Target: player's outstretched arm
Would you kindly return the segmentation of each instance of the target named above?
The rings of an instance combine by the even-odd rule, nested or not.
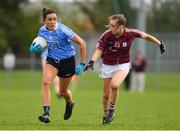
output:
[[[156,38],[153,36],[149,34],[147,34],[143,32],[142,33],[142,38],[147,40],[156,44],[160,47],[161,54],[165,52],[166,48],[162,41],[160,41]]]
[[[102,54],[102,50],[98,49],[96,49],[96,50],[93,54],[90,61],[88,63],[85,67],[83,71],[88,71],[86,70],[92,69],[93,71],[94,67],[94,63]]]
[[[77,35],[77,37],[76,35],[73,39],[72,37],[72,41],[80,46],[80,51],[81,61],[78,65],[75,70],[75,74],[78,76],[79,74],[80,76],[83,71],[86,61],[86,43],[82,38]]]

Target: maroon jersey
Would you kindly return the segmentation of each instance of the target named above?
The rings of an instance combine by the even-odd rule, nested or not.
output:
[[[136,38],[141,38],[141,32],[138,30],[125,28],[125,29],[122,35],[118,38],[114,37],[116,36],[112,34],[111,31],[107,30],[101,37],[98,41],[98,47],[103,53],[103,63],[109,65],[114,65],[119,64],[126,63],[130,62],[130,47],[135,37]]]

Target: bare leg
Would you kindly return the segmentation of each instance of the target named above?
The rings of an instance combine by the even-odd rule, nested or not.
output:
[[[60,80],[59,82],[59,77],[57,75],[53,80],[54,91],[57,96],[59,97],[60,95],[60,89],[59,87],[60,83],[59,85]]]
[[[59,85],[59,78],[57,75],[53,80],[53,84],[55,93],[58,97],[60,96]],[[42,67],[43,71],[43,75],[46,67],[46,59],[42,57],[41,62]]]
[[[111,91],[110,88],[111,79],[109,78],[105,78],[107,79],[102,79],[104,80],[103,83],[104,84],[103,87],[104,85],[103,92],[103,105],[104,113],[106,113],[107,112],[109,107],[107,106],[109,106],[110,92]]]
[[[109,109],[109,102],[111,91],[110,82],[111,84],[111,78],[106,78],[104,79],[103,80],[103,107],[104,113],[102,121],[103,124],[108,124],[107,117],[108,117]]]
[[[65,99],[67,103],[71,102],[72,100],[72,94],[70,90],[69,91],[68,87],[71,81],[72,77],[67,77],[69,78],[60,78],[60,95],[64,96]]]
[[[127,75],[127,73],[121,70],[119,71],[117,71],[113,76],[111,82],[111,94],[110,101],[112,104],[116,104],[117,98],[119,94],[119,87],[122,83],[126,77]]]
[[[60,78],[60,93],[63,97],[64,95],[64,97],[66,101],[66,106],[64,116],[64,120],[68,120],[71,116],[74,105],[74,102],[72,100],[72,94],[70,90],[69,91],[68,87],[71,81],[72,77],[67,77],[69,78]]]
[[[50,106],[50,98],[51,100],[50,93],[50,86],[51,82],[55,77],[57,73],[57,69],[51,65],[50,64],[46,64],[46,65],[43,75],[43,82],[41,91],[41,95],[43,106]]]
[[[43,71],[43,82],[41,92],[41,96],[44,112],[44,114],[43,114],[38,117],[39,121],[46,123],[49,123],[50,121],[50,116],[49,112],[50,108],[50,102],[51,98],[50,93],[50,86],[51,82],[55,77],[57,73],[57,69],[51,65],[50,64],[46,64],[46,65]]]
[[[78,76],[77,75],[73,75],[70,86],[71,91],[74,92],[75,92],[76,89],[78,84]]]
[[[106,118],[107,123],[112,122],[115,114],[114,115],[115,110],[115,106],[117,99],[117,98],[119,94],[119,86],[120,86],[127,75],[127,73],[121,70],[117,71],[113,74],[111,81],[111,94],[110,98],[109,111],[107,119]]]
[[[39,121],[46,123],[49,123],[50,121],[50,116],[49,112],[50,108],[50,102],[51,98],[50,93],[50,86],[51,82],[55,77],[57,73],[58,72],[56,68],[49,64],[46,64],[46,59],[43,57],[42,56],[41,62],[43,70],[43,81],[41,91],[41,97],[43,106],[44,114],[43,114],[38,117]]]

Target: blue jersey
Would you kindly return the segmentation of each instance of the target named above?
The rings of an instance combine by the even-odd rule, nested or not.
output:
[[[58,22],[56,25],[56,29],[52,31],[48,30],[47,29],[45,25],[40,28],[39,31],[38,36],[45,38],[48,44],[48,56],[51,58],[59,60],[68,58],[75,55],[76,54],[74,45],[73,44],[71,40],[72,38],[76,36],[76,33],[75,33],[69,28],[63,24]]]

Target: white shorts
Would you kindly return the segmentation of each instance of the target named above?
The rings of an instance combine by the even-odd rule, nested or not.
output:
[[[132,64],[128,63],[123,63],[125,64],[112,65],[108,65],[102,64],[101,69],[100,67],[99,77],[102,78],[111,78],[114,72],[121,70],[127,73],[128,75],[131,66],[130,65]]]

